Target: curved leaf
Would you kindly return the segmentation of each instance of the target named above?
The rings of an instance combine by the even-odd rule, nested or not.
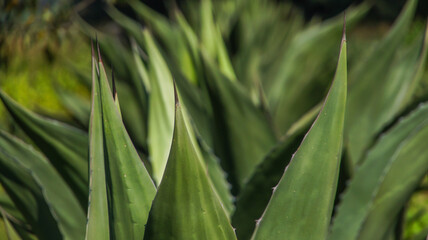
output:
[[[43,156],[28,145],[1,131],[0,132],[0,160],[2,167],[2,181],[6,190],[13,199],[17,199],[16,203],[24,205],[23,215],[28,219],[30,224],[34,227],[36,232],[40,231],[39,238],[56,239],[82,239],[84,235],[85,214],[78,201],[69,187],[50,163]],[[59,228],[60,234],[56,232],[55,228]],[[11,174],[12,177],[8,178],[6,174]],[[47,213],[47,217],[42,215]],[[13,188],[6,187],[8,185]],[[19,192],[16,190],[23,190]]]
[[[18,124],[33,141],[44,153],[55,168],[71,187],[74,193],[79,200],[82,208],[86,209],[87,204],[88,186],[88,167],[87,156],[88,144],[87,134],[78,129],[54,120],[47,119],[29,111],[21,106],[0,90],[0,97],[8,110]]]
[[[377,143],[369,152],[367,157],[356,173],[344,195],[338,209],[329,239],[333,240],[370,239],[381,239],[391,225],[402,206],[423,175],[428,169],[428,152],[424,143],[428,133],[428,103],[421,106],[407,117],[394,126],[391,130],[384,134]],[[386,206],[380,206],[381,202]],[[383,202],[386,198],[389,201]]]
[[[409,59],[399,59],[401,67],[395,70],[401,71],[400,76],[394,70],[393,61],[402,42],[403,42],[412,20],[417,4],[417,0],[409,0],[395,24],[388,34],[365,59],[361,59],[358,64],[350,71],[350,84],[349,99],[347,105],[347,110],[345,140],[351,161],[353,166],[357,164],[362,160],[364,153],[371,144],[373,138],[401,109],[402,99],[396,96],[405,95],[409,85],[411,84],[411,79],[418,66],[418,55],[411,54]],[[392,76],[387,74],[392,72]]]

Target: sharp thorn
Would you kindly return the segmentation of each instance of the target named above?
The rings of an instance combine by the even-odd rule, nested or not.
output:
[[[180,103],[179,102],[178,93],[176,87],[176,82],[174,78],[173,80],[174,94],[175,100],[175,104],[177,107]]]
[[[103,63],[102,58],[100,52],[99,42],[97,38],[96,37],[96,42],[98,54],[99,62]]]
[[[346,11],[344,11],[343,24],[343,30],[342,41],[346,41]]]

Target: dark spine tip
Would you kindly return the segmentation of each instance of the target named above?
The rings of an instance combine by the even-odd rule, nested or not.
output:
[[[102,58],[100,52],[99,42],[96,36],[96,42],[98,54],[99,62],[103,63]]]
[[[91,39],[91,50],[93,65],[95,65],[95,69],[96,69],[98,75],[99,75],[99,71],[98,64],[96,62],[95,57],[96,59],[95,55],[95,51],[94,48],[93,39]]]
[[[179,102],[178,94],[176,86],[176,82],[174,78],[173,80],[174,93],[175,101],[175,105],[178,106],[179,106],[180,103]]]
[[[117,98],[117,92],[115,80],[114,75],[114,71],[112,67],[111,66],[112,72],[112,81],[113,95],[113,99],[116,100]]]
[[[346,41],[346,11],[344,11],[343,24],[343,30],[342,37],[342,41]]]

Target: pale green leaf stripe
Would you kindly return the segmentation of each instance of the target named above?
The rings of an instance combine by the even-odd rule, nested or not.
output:
[[[150,207],[156,193],[156,189],[130,138],[125,129],[113,98],[102,62],[99,65],[100,74],[99,78],[101,106],[103,126],[104,155],[107,172],[108,198],[110,233],[112,238],[117,239],[141,239],[144,234],[144,227],[147,221]]]
[[[14,119],[24,131],[43,152],[61,175],[71,187],[73,191],[78,198],[82,208],[86,208],[88,184],[87,139],[87,134],[80,130],[60,122],[42,117],[24,108],[17,103],[0,90],[0,97],[7,109]]]
[[[356,165],[361,161],[368,146],[372,143],[372,139],[395,115],[400,109],[403,99],[397,98],[404,89],[406,95],[407,85],[411,83],[412,73],[418,64],[413,64],[409,67],[402,69],[405,71],[410,71],[410,79],[407,73],[397,79],[395,76],[393,62],[411,24],[417,4],[417,0],[408,0],[406,7],[402,10],[401,14],[388,34],[367,57],[360,60],[350,73],[350,86],[346,117],[345,140],[352,165]],[[408,63],[414,60],[407,60]],[[387,75],[392,72],[392,76]]]
[[[375,206],[388,192],[392,194],[395,189],[399,189],[401,185],[406,183],[407,191],[411,190],[414,186],[407,185],[407,181],[413,178],[418,179],[418,171],[413,167],[418,166],[427,171],[424,167],[418,164],[428,163],[427,152],[425,148],[417,151],[412,147],[412,142],[417,140],[421,141],[420,145],[425,146],[424,142],[421,138],[419,132],[422,130],[425,134],[425,139],[428,126],[428,103],[421,106],[406,118],[402,120],[392,129],[383,135],[375,146],[369,151],[368,155],[363,164],[358,170],[344,195],[333,223],[332,231],[329,238],[331,240],[346,240],[365,239],[359,236],[363,230],[363,225],[367,228],[371,227],[366,223],[371,216],[373,216],[383,209]],[[390,216],[390,220],[384,219],[378,224],[372,222],[376,227],[377,231],[385,233],[391,220],[396,219]],[[409,157],[414,155],[412,154],[403,155],[405,151],[409,152],[409,148],[422,157]],[[394,184],[386,182],[388,177],[397,179]],[[395,204],[395,211],[397,214],[401,206]],[[382,195],[381,188],[389,190]],[[367,239],[381,239],[373,236]],[[407,197],[408,192],[400,197]],[[400,164],[400,160],[405,162]]]
[[[90,121],[89,132],[89,188],[88,215],[85,240],[106,240],[110,239],[109,219],[109,215],[107,195],[106,173],[105,164],[102,117],[99,81],[97,71],[97,63],[94,52],[92,45],[92,97]]]
[[[194,140],[194,136],[191,136],[190,125],[180,105],[176,104],[174,135],[171,150],[163,179],[160,185],[151,210],[144,239],[157,240],[167,240],[172,239],[181,240],[220,239],[225,240],[232,239],[236,239],[234,232],[226,213],[222,206],[218,196],[215,192],[207,174],[199,149]]]
[[[331,87],[320,113],[287,167],[282,178],[274,191],[270,201],[262,217],[258,222],[252,239],[256,240],[261,239],[288,239],[321,240],[326,239],[336,191],[341,155],[346,101],[347,83],[346,41],[343,37],[336,73]]]
[[[170,150],[173,132],[174,111],[173,86],[173,82],[171,74],[167,66],[152,37],[149,32],[144,31],[144,38],[148,55],[150,60],[149,65],[149,73],[151,88],[149,107],[148,126],[149,150],[153,171],[153,177],[158,185],[161,181],[168,157],[169,150]]]
[[[21,238],[15,229],[6,216],[6,215],[3,210],[0,209],[3,219],[6,230],[7,238],[7,240],[21,240]]]
[[[2,131],[0,131],[1,161],[10,161],[21,167],[24,171],[28,172],[37,187],[43,195],[43,197],[47,204],[52,215],[55,219],[64,238],[70,240],[79,239],[83,239],[84,235],[85,214],[79,203],[70,188],[53,167],[42,155],[23,142]],[[36,190],[36,187],[32,187],[33,191]]]
[[[200,42],[202,46],[207,52],[212,59],[217,59],[219,69],[229,80],[234,81],[238,81],[235,74],[223,40],[219,27],[214,23],[214,19],[212,5],[212,0],[202,0],[200,3]]]

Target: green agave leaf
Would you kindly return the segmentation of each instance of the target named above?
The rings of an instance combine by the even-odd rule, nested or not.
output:
[[[149,32],[145,31],[144,34],[144,38],[150,62],[149,63],[149,73],[151,84],[151,89],[149,105],[149,122],[148,137],[150,142],[149,149],[153,171],[153,176],[156,182],[159,184],[162,178],[168,157],[169,150],[170,150],[173,132],[174,110],[173,87],[173,82],[172,77],[167,65],[164,60]]]
[[[235,31],[238,37],[236,37],[237,45],[236,43],[237,50],[233,58],[235,70],[239,80],[246,88],[250,90],[252,99],[258,101],[258,83],[270,79],[269,73],[277,71],[282,68],[281,61],[277,61],[282,58],[286,53],[293,36],[296,36],[301,29],[304,23],[303,15],[294,8],[289,3],[283,2],[280,3],[261,0],[256,0],[252,1],[241,1],[239,6],[236,7],[234,16],[237,20]]]
[[[402,96],[406,94],[412,82],[412,78],[418,67],[417,62],[424,58],[424,54],[419,56],[412,51],[407,58],[399,60],[399,68],[394,70],[395,66],[392,65],[394,59],[400,46],[403,41],[410,26],[417,4],[417,0],[409,0],[406,5],[401,14],[388,34],[365,59],[361,59],[359,64],[352,69],[350,73],[350,84],[349,99],[347,105],[347,110],[345,140],[350,158],[352,162],[351,166],[359,163],[368,147],[371,145],[373,137],[390,121],[394,118],[401,108],[404,100]]]
[[[25,220],[23,216],[19,210],[17,208],[15,204],[12,200],[7,194],[4,190],[0,184],[0,209],[4,211],[7,216],[8,217],[12,219],[16,222],[22,224],[26,221]]]
[[[237,178],[231,181],[233,181],[242,187],[266,154],[276,142],[274,134],[263,111],[255,106],[251,100],[246,94],[239,82],[232,82],[219,72],[207,56],[203,54],[207,78],[207,83],[209,95],[211,100],[215,119],[214,124],[213,132],[215,140],[214,145],[214,149],[216,153],[222,160],[226,171]]]
[[[143,84],[142,84],[141,88],[145,89],[149,94],[151,88],[150,85],[150,81],[146,67],[141,59],[139,50],[139,46],[137,44],[135,40],[131,39],[131,44],[134,61]],[[147,100],[145,98],[144,100],[144,104],[146,104]],[[138,90],[141,91],[143,90]]]
[[[21,106],[0,90],[0,97],[7,109],[14,119],[24,131],[43,152],[55,168],[70,186],[75,195],[79,200],[82,209],[86,209],[87,204],[88,182],[87,142],[88,142],[86,133],[78,129],[54,120],[47,119],[29,111]]]
[[[142,44],[143,41],[142,36],[142,26],[137,22],[127,16],[114,7],[109,5],[106,9],[106,11],[110,17],[122,27],[132,36],[136,39],[138,43]]]
[[[243,188],[238,196],[236,203],[236,209],[233,214],[232,221],[233,225],[236,229],[238,239],[249,239],[254,229],[256,219],[260,218],[265,208],[269,201],[272,194],[272,190],[278,183],[284,173],[283,169],[288,165],[289,161],[284,161],[284,159],[290,159],[296,151],[304,136],[320,111],[322,104],[311,110],[298,121],[293,126],[280,142],[274,146],[272,150],[265,156],[263,161],[259,164],[251,177]]]
[[[232,81],[236,81],[236,77],[221,34],[221,32],[217,25],[214,23],[214,19],[212,5],[212,0],[202,0],[200,3],[200,27],[199,32],[200,42],[203,48],[206,49],[206,53],[213,59],[217,59],[219,69],[228,79]]]
[[[297,149],[306,132],[310,128],[308,127],[302,128],[300,132],[285,139],[274,147],[257,167],[254,173],[243,188],[238,196],[236,203],[236,209],[232,217],[233,226],[236,228],[236,232],[238,239],[250,239],[255,227],[255,221],[261,217],[272,195],[272,190],[278,183],[284,171],[283,170],[288,164],[293,154]]]
[[[177,99],[176,101],[175,114],[174,135],[171,150],[163,179],[160,185],[155,199],[153,203],[146,229],[146,233],[143,239],[187,239],[236,239],[234,232],[219,198],[214,189],[206,170],[199,147],[197,145],[187,117]]]
[[[174,15],[175,19],[176,20],[181,32],[182,32],[188,46],[189,50],[190,51],[194,66],[195,76],[199,79],[203,78],[202,66],[202,62],[199,53],[199,41],[198,37],[187,21],[186,19],[181,12],[177,10]],[[193,83],[197,83],[197,79],[192,79],[187,73],[186,77],[190,80],[189,81]]]
[[[340,41],[343,19],[342,14],[323,23],[311,27],[297,34],[291,41],[282,59],[278,69],[264,81],[264,87],[275,125],[281,135],[285,134],[293,123],[323,99],[325,92],[320,89],[327,91],[331,77],[334,73],[335,68],[334,61],[337,51],[336,42]],[[363,4],[355,8],[350,8],[346,13],[348,27],[356,24],[369,11],[369,5]],[[323,43],[323,47],[318,46],[321,41]]]
[[[89,223],[92,221],[94,227],[106,227],[104,221],[98,226],[97,221],[102,221],[97,217],[105,217],[105,213],[99,213],[105,210],[105,199],[107,199],[108,207],[109,233],[112,239],[140,239],[144,234],[144,226],[146,223],[151,203],[156,192],[156,189],[145,167],[131,141],[124,127],[110,88],[108,82],[103,64],[100,57],[100,61],[98,64],[99,74],[94,81],[98,81],[99,89],[97,89],[98,84],[94,84],[93,111],[91,118],[91,168],[92,172],[91,179],[92,183],[95,184],[91,190],[95,190],[94,196],[95,200],[90,199],[94,210],[93,215],[89,215]],[[103,228],[94,230],[88,224],[88,239],[94,231],[107,231]],[[100,132],[100,120],[102,120],[102,132]],[[102,188],[107,187],[106,192]],[[106,176],[105,181],[102,175]],[[102,186],[106,181],[107,185]],[[93,206],[95,204],[100,204],[97,206]]]
[[[6,170],[13,169],[6,174],[0,176],[0,182],[11,198],[19,211],[21,212],[33,232],[41,238],[48,239],[61,239],[61,234],[58,228],[57,223],[51,214],[49,208],[40,191],[34,184],[34,182],[26,171],[18,165],[11,163],[14,165],[5,166],[1,165],[2,169],[8,169]],[[36,191],[31,192],[32,187]]]
[[[6,216],[6,214],[1,210],[2,215],[4,223],[6,228],[7,236],[7,240],[21,240],[21,238],[10,222]]]
[[[335,77],[321,111],[296,152],[293,156],[280,181],[274,189],[271,199],[262,217],[257,223],[252,239],[326,239],[335,196],[341,156],[345,112],[347,85],[346,40],[344,34]]]
[[[43,239],[68,239],[82,239],[84,235],[84,230],[85,214],[78,201],[71,189],[47,159],[28,145],[4,132],[0,131],[0,159],[2,167],[2,183],[9,194],[19,208],[19,204],[26,205],[21,207],[23,215],[29,220],[28,222],[34,227],[35,232],[41,231],[39,237]],[[6,177],[9,173],[11,177]]]
[[[62,89],[58,88],[57,90],[58,92],[58,96],[62,104],[82,126],[87,127],[89,122],[90,110],[90,105],[89,101],[81,96],[75,93]]]
[[[233,201],[234,199],[230,192],[231,186],[226,179],[226,175],[224,171],[220,165],[220,159],[217,158],[213,152],[209,149],[207,145],[200,140],[199,143],[200,148],[208,173],[208,175],[212,183],[217,194],[221,201],[223,207],[226,211],[228,216],[232,214],[234,207]]]
[[[119,40],[104,34],[96,30],[83,20],[79,18],[77,19],[81,26],[88,36],[92,36],[93,32],[97,33],[100,45],[104,50],[104,52],[109,61],[114,67],[115,72],[120,80],[127,80],[125,81],[117,81],[117,89],[120,101],[126,108],[121,109],[124,122],[133,141],[139,149],[143,149],[147,153],[147,144],[148,124],[146,120],[148,112],[148,94],[142,81],[138,67],[134,61],[134,57],[130,50],[125,47]]]
[[[198,79],[197,80],[198,74],[194,65],[191,52],[189,50],[183,33],[176,25],[171,22],[165,17],[157,13],[142,3],[135,1],[131,1],[129,4],[136,12],[151,28],[155,34],[169,51],[166,51],[172,55],[170,57],[181,70],[182,74],[183,74],[193,83],[197,83]]]
[[[178,72],[171,68],[177,88],[179,89],[182,100],[191,117],[192,122],[195,126],[196,131],[198,136],[200,136],[211,149],[213,146],[212,121],[213,115],[212,110],[210,106],[209,96],[207,96],[207,93],[192,84],[186,79]]]
[[[89,195],[86,231],[85,239],[89,240],[96,239],[110,239],[109,216],[109,212],[107,194],[107,179],[104,149],[104,143],[102,107],[100,96],[99,70],[92,43],[91,41],[92,55],[92,95],[90,119],[89,132]]]
[[[422,177],[428,170],[428,152],[424,143],[428,133],[428,104],[424,104],[404,119],[395,125],[391,130],[384,134],[368,153],[367,157],[357,171],[342,199],[338,209],[329,239],[333,240],[338,239],[342,240],[353,239],[380,239],[387,233],[388,229],[394,222],[400,210]]]

